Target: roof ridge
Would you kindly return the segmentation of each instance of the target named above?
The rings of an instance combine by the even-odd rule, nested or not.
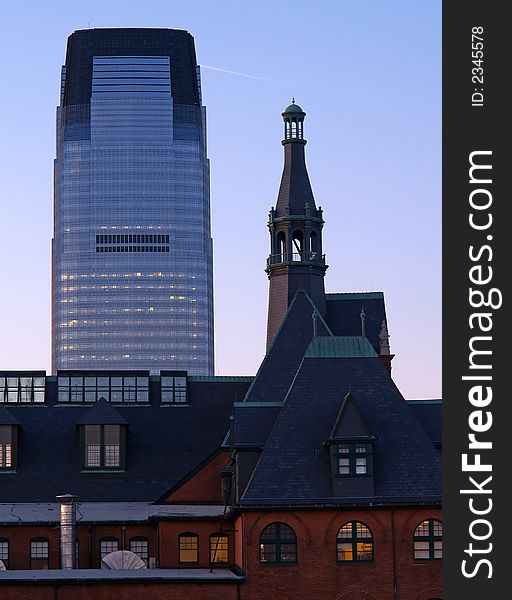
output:
[[[269,347],[266,352],[260,365],[244,397],[244,400],[249,397],[257,383],[260,375],[268,361],[272,351],[281,331],[297,300],[298,294],[303,294],[319,317],[320,321],[325,328],[329,335],[334,337],[330,327],[327,324],[325,320],[307,292],[303,289],[296,290],[296,292],[290,303],[286,312],[273,338]],[[320,336],[324,338],[328,336]]]

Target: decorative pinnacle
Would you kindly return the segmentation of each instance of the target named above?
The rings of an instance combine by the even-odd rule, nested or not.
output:
[[[362,306],[360,315],[361,321],[361,333],[362,337],[365,337],[365,321],[366,315],[364,310],[364,306]]]
[[[381,328],[379,333],[380,349],[380,355],[390,355],[389,334],[387,328],[387,324],[384,319],[381,324]]]

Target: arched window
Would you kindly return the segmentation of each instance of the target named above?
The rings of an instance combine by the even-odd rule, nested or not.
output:
[[[373,539],[371,531],[364,523],[357,521],[352,521],[345,524],[338,530],[336,542],[337,550],[337,561],[340,562],[352,561],[356,562],[363,561],[373,561]]]
[[[4,564],[6,568],[8,568],[9,556],[9,542],[8,540],[4,538],[0,538],[0,559]]]
[[[133,537],[130,539],[129,546],[130,551],[138,555],[144,562],[148,567],[149,551],[149,543],[147,538],[138,536],[139,537]]]
[[[210,563],[229,563],[229,539],[227,535],[223,534],[212,534],[209,539],[210,557]]]
[[[197,563],[199,558],[198,553],[198,535],[195,533],[187,532],[179,535],[179,563]]]
[[[100,561],[108,554],[119,550],[119,540],[114,537],[104,537],[100,539]]]
[[[415,529],[413,538],[414,550],[414,559],[419,560],[433,560],[442,558],[442,522],[434,519],[428,519],[421,522]]]
[[[301,261],[303,257],[303,252],[304,246],[303,241],[303,232],[300,230],[294,230],[292,237],[292,245],[293,261]]]
[[[290,139],[291,135],[290,130],[290,120],[291,119],[287,118],[284,120],[285,128],[285,139]]]
[[[289,526],[283,523],[273,523],[264,528],[260,536],[260,563],[297,563],[297,540],[294,530]]]
[[[38,538],[34,538],[30,540],[30,569],[49,569],[49,541],[45,538],[40,537]]]
[[[277,253],[279,257],[279,262],[284,262],[286,259],[286,252],[287,254],[286,245],[286,238],[285,233],[281,231],[277,235]]]

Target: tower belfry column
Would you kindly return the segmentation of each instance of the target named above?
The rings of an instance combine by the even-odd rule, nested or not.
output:
[[[321,208],[317,208],[315,202],[305,162],[304,120],[306,113],[293,101],[282,114],[284,125],[284,166],[276,206],[270,209],[268,225],[271,241],[271,248],[266,269],[270,282],[267,328],[267,350],[281,323],[292,300],[298,290],[303,290],[308,293],[322,316],[325,314],[325,300],[324,277],[327,268],[322,246],[322,230],[324,222]]]

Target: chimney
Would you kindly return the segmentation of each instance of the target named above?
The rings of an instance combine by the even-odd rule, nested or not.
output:
[[[61,504],[60,516],[61,514],[60,522],[61,538],[60,542],[61,556],[61,569],[75,569],[76,528],[76,503],[78,496],[68,493],[55,497]]]

